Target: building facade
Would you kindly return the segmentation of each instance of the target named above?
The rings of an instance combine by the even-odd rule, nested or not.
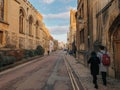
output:
[[[109,68],[108,69],[108,73],[111,77],[115,77],[116,79],[120,79],[120,59],[119,61],[120,55],[120,0],[84,0],[84,2],[86,1],[88,5],[86,6],[88,6],[85,11],[87,11],[87,15],[88,31],[88,37],[85,36],[85,38],[89,38],[88,42],[89,43],[85,45],[89,45],[88,50],[89,52],[94,51],[92,50],[98,51],[99,44],[100,45],[102,45],[106,47],[106,49],[109,53],[111,60],[111,64]],[[82,0],[78,0],[78,2],[82,2]],[[80,24],[79,26],[77,22],[78,27],[80,27]],[[79,8],[78,11],[76,12],[79,12]],[[80,40],[79,38],[78,40]],[[81,36],[80,37],[81,39]],[[87,48],[86,49],[87,51]]]
[[[41,14],[36,10],[28,0],[0,0],[0,47],[14,48],[19,49],[34,49],[39,45],[43,46],[44,48],[48,47],[44,45],[47,41],[49,37],[47,37],[49,33],[45,26],[43,22],[43,18]]]
[[[58,50],[58,40],[54,40],[54,51]]]
[[[50,53],[54,51],[54,40],[52,36],[50,36],[49,47],[49,51]]]
[[[96,3],[98,4],[97,9],[98,7],[97,11],[95,21],[96,19],[96,31],[92,33],[96,33],[96,37],[92,37],[94,38],[93,42],[95,50],[96,49],[98,48],[96,46],[99,44],[104,45],[108,51],[110,55],[111,59],[111,64],[109,68],[108,73],[109,75],[114,77],[118,79],[120,79],[120,59],[119,61],[120,55],[120,0],[105,0],[104,2],[97,0]],[[94,7],[93,11],[95,9]],[[95,4],[94,5],[95,7]]]
[[[47,54],[47,52],[49,49],[50,36],[51,37],[52,37],[48,31],[48,30],[45,25],[44,23],[43,30],[42,29],[40,33],[41,35],[41,39],[40,37],[42,44],[41,42],[41,46],[45,49],[45,54]]]
[[[87,64],[87,60],[89,51],[90,42],[89,37],[91,36],[89,36],[88,21],[88,11],[87,6],[88,8],[88,4],[87,0],[78,0],[78,2],[76,3],[78,3],[77,7],[76,20],[76,29],[77,27],[76,34],[76,41],[77,53],[76,51],[77,55],[77,59],[78,57],[81,61],[81,63]]]
[[[67,35],[68,35],[67,38],[68,48],[69,50],[73,50],[73,46],[72,45],[73,43],[76,39],[76,17],[75,19],[76,10],[70,10],[70,28],[68,29],[70,29]]]

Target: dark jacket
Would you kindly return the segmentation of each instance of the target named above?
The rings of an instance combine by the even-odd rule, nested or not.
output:
[[[93,56],[89,58],[91,59],[88,60],[88,64],[90,64],[90,68],[92,76],[93,75],[98,75],[99,73],[99,68],[100,60],[97,56]]]

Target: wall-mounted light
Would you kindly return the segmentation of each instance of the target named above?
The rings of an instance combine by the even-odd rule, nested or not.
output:
[[[79,13],[77,11],[75,14],[76,20],[79,22],[77,23],[84,24],[85,23],[84,20],[83,16],[82,18],[81,15],[77,14]]]
[[[80,15],[78,18],[78,22],[81,24],[84,24],[84,20]]]

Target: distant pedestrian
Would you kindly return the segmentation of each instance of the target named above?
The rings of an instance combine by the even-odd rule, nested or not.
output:
[[[97,56],[96,52],[93,51],[91,54],[91,56],[88,61],[88,64],[90,64],[91,75],[93,76],[93,84],[95,84],[95,88],[98,89],[97,78],[98,73],[99,75],[99,68],[100,60]]]
[[[109,54],[107,53],[109,52],[105,51],[105,47],[101,45],[100,47],[99,45],[99,53],[98,51],[97,55],[99,58],[101,63],[100,64],[100,70],[102,77],[103,85],[107,86],[105,85],[107,85],[107,81],[106,78],[108,66],[104,65],[103,64],[102,62],[103,58],[103,54]]]
[[[48,56],[49,54],[49,49],[48,51]]]

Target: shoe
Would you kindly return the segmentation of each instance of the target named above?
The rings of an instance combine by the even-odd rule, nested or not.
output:
[[[104,84],[102,85],[106,86],[108,85]]]
[[[94,88],[98,89],[98,85],[94,85],[96,86]]]
[[[107,86],[107,84],[105,83],[102,85]]]
[[[93,84],[95,84],[95,81],[93,79]]]

